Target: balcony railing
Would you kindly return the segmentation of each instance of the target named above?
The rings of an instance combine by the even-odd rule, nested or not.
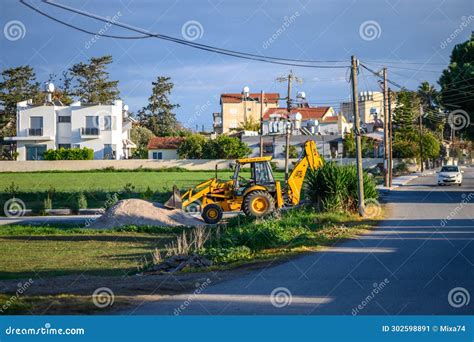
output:
[[[28,136],[42,136],[43,134],[43,128],[29,128],[28,131]]]
[[[92,128],[86,127],[81,129],[81,135],[92,136],[98,136],[100,135],[100,131],[99,128]]]

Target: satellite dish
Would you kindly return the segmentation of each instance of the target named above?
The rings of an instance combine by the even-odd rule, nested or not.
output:
[[[306,96],[305,92],[301,91],[299,93],[298,91],[297,98],[303,100],[307,97]]]
[[[129,108],[129,106],[128,105],[124,105],[123,108],[124,111],[128,112]]]
[[[55,89],[55,87],[53,83],[49,82],[46,85],[46,91],[50,93],[53,93]]]

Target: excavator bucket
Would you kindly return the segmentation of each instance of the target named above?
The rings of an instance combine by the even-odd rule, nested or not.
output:
[[[171,197],[164,203],[164,206],[171,209],[182,209],[182,203],[181,196],[179,190],[176,186],[173,186],[173,193]]]

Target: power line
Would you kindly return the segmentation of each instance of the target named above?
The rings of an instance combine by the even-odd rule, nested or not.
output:
[[[97,33],[92,32],[64,22],[45,13],[23,0],[20,0],[21,3],[34,10],[38,13],[47,17],[59,23],[88,34],[98,35],[109,38],[128,39],[136,39],[155,38],[170,41],[179,44],[198,49],[219,54],[245,59],[283,65],[313,68],[346,68],[349,66],[339,65],[313,65],[316,63],[340,63],[345,62],[340,60],[323,61],[290,59],[253,54],[219,48],[208,45],[196,43],[181,39],[148,31],[141,28],[115,21],[90,13],[57,3],[52,2],[47,0],[43,0],[44,3],[93,19],[129,30],[143,34],[145,36],[132,37],[114,36]],[[303,63],[314,63],[312,64],[301,64]]]

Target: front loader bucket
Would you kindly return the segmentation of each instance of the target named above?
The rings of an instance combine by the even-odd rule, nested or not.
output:
[[[174,186],[173,189],[173,193],[171,197],[164,203],[164,206],[171,209],[182,209],[182,204],[180,192],[176,186]]]

